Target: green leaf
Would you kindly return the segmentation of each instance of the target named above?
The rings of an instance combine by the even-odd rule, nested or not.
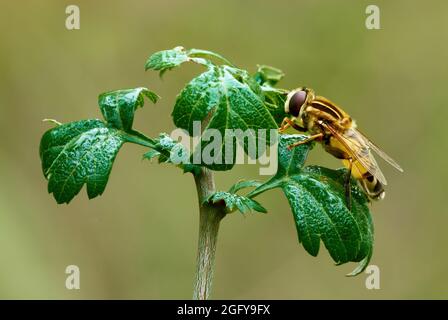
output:
[[[299,135],[281,135],[278,151],[278,172],[271,179],[248,194],[248,197],[253,197],[268,190],[278,187],[282,189],[291,207],[296,224],[299,240],[307,251],[314,256],[318,255],[321,239],[330,255],[337,264],[341,264],[352,261],[361,263],[350,275],[355,275],[363,271],[368,264],[373,250],[373,225],[368,206],[368,199],[358,186],[355,180],[351,180],[352,208],[350,212],[346,206],[344,182],[347,173],[345,169],[333,170],[316,166],[302,167],[313,144],[307,144],[297,147],[290,151],[287,146],[299,140],[303,140],[307,136]]]
[[[267,108],[271,115],[274,119],[277,125],[280,126],[284,118],[290,116],[285,112],[285,108],[284,106],[288,92],[288,91],[281,89],[274,88],[266,85],[262,85],[261,88],[264,95],[264,101]]]
[[[202,164],[213,170],[227,170],[233,168],[236,151],[235,139],[232,139],[233,158],[226,162],[226,129],[240,129],[244,131],[251,129],[252,133],[247,131],[257,144],[257,151],[259,146],[258,142],[266,145],[270,138],[269,129],[276,129],[277,125],[260,96],[252,86],[259,86],[254,82],[250,82],[250,78],[245,71],[226,66],[210,66],[208,70],[192,80],[182,91],[176,101],[172,115],[175,125],[180,128],[187,130],[191,137],[195,135],[194,128],[194,122],[202,122],[202,130],[217,129],[223,138],[219,145],[219,153],[212,155],[219,160],[211,164]],[[267,129],[265,139],[257,139],[257,129]],[[201,151],[214,141],[208,141],[202,135],[201,142]],[[247,140],[245,140],[244,149],[247,153],[248,147]]]
[[[228,129],[239,130],[247,134],[242,141],[238,141],[248,154],[249,139],[256,143],[256,150],[248,156],[255,159],[263,153],[264,148],[259,153],[259,147],[267,147],[270,136],[269,129],[275,129],[279,126],[271,113],[271,109],[277,107],[265,105],[265,95],[263,89],[254,77],[250,76],[246,71],[235,67],[225,58],[211,51],[195,49],[186,50],[182,47],[177,47],[173,49],[158,52],[149,57],[145,68],[163,71],[169,70],[185,62],[192,61],[206,66],[207,70],[192,80],[182,91],[178,96],[172,114],[175,125],[180,128],[187,130],[190,136],[199,136],[199,147],[193,151],[193,155],[203,154],[204,150],[210,151],[207,155],[211,155],[212,161],[196,163],[198,158],[194,156],[195,164],[202,165],[214,170],[228,170],[232,168],[235,162],[236,154],[236,139],[231,137],[226,131]],[[274,68],[264,66],[260,68],[260,75],[265,73],[271,84],[280,77],[279,71]],[[206,136],[212,132],[212,129],[217,129],[220,135],[221,141],[215,141],[214,137]],[[276,95],[284,92],[277,89],[265,89]],[[194,131],[194,123],[202,123],[201,130]],[[258,140],[258,129],[266,129],[266,135],[260,134]],[[225,64],[219,66],[212,61],[217,60]],[[226,142],[233,144],[226,148]]]
[[[41,139],[40,146],[40,153],[42,168],[44,175],[47,176],[47,172],[54,161],[64,148],[67,143],[79,135],[92,129],[105,127],[105,124],[100,120],[83,120],[59,125],[54,128],[47,131]]]
[[[267,213],[267,211],[261,204],[254,200],[246,196],[239,195],[235,193],[242,189],[252,187],[257,187],[261,185],[261,183],[257,181],[253,180],[240,180],[230,188],[228,192],[220,191],[215,193],[211,195],[205,199],[204,203],[217,203],[222,202],[225,204],[228,214],[238,209],[243,214],[249,211],[254,210],[260,212]]]
[[[98,101],[99,106],[104,118],[111,127],[122,130],[127,131],[131,130],[133,123],[135,110],[144,105],[144,98],[145,96],[150,99],[155,104],[159,98],[159,96],[146,88],[141,87],[139,88],[112,91],[100,94],[99,96]]]
[[[207,65],[209,62],[205,59],[197,57],[190,57],[188,53],[184,48],[179,46],[173,49],[169,50],[160,51],[155,53],[150,56],[145,64],[145,70],[151,69],[153,70],[160,71],[160,77],[167,71],[179,66],[184,63],[191,61],[200,64]]]
[[[258,65],[258,69],[254,76],[255,80],[261,85],[275,86],[284,76],[285,75],[281,70],[271,66],[263,65]]]
[[[187,50],[180,46],[179,46],[172,49],[160,51],[153,54],[149,57],[145,65],[145,70],[151,69],[153,70],[160,71],[160,77],[165,72],[179,66],[184,63],[189,61],[204,65],[211,65],[212,63],[211,59],[216,59],[221,61],[228,65],[232,66],[232,64],[225,58],[218,54],[211,51],[204,50],[198,49],[193,49]]]
[[[204,200],[204,203],[211,203],[215,204],[221,202],[225,204],[228,214],[238,209],[242,214],[249,212],[253,210],[258,212],[267,213],[267,210],[260,204],[256,201],[247,197],[229,192],[220,191],[211,195]]]
[[[58,203],[68,203],[78,194],[85,183],[89,199],[103,194],[116,156],[123,143],[129,142],[149,147],[154,147],[154,141],[140,133],[131,129],[135,110],[144,105],[144,96],[148,97],[151,101],[156,102],[158,98],[156,94],[144,88],[133,89],[121,90],[104,93],[99,96],[99,106],[107,123],[100,120],[83,120],[56,126],[45,133],[41,139],[40,148],[40,154],[44,176],[48,179],[48,192],[52,193]]]
[[[252,77],[260,86],[264,101],[265,105],[279,127],[283,120],[287,115],[284,109],[284,104],[286,100],[287,95],[289,91],[284,89],[275,88],[274,86],[283,78],[284,74],[280,69],[268,66],[262,65],[258,67],[257,72]]]
[[[160,76],[166,71],[178,66],[185,62],[189,61],[189,58],[184,48],[182,47],[177,47],[171,50],[166,50],[157,52],[150,56],[145,65],[145,70],[151,69],[160,71]]]
[[[52,193],[58,203],[69,203],[79,192],[84,184],[86,184],[89,198],[93,198],[102,194],[106,186],[115,157],[123,143],[135,139],[124,132],[107,126],[101,120],[83,120],[58,126],[48,131],[43,135],[40,146],[40,154],[43,172],[48,181],[48,192]]]

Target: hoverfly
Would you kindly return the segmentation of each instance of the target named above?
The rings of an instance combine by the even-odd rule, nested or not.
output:
[[[375,200],[384,198],[385,194],[384,187],[388,183],[371,152],[372,149],[380,156],[399,171],[403,172],[402,168],[389,156],[358,130],[355,122],[346,112],[324,97],[316,96],[313,90],[303,87],[290,92],[285,102],[285,112],[293,117],[285,117],[279,130],[281,132],[290,127],[302,132],[307,132],[311,134],[307,139],[294,143],[287,148],[291,149],[314,140],[320,142],[326,151],[342,161],[349,170],[345,182],[347,208],[351,209],[350,179],[352,175],[357,180],[368,197]]]

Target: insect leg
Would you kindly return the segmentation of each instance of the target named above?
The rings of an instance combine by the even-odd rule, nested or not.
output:
[[[281,132],[282,132],[288,128],[290,127],[290,121],[288,117],[285,117],[282,121],[282,122],[278,131]]]
[[[300,141],[294,143],[288,146],[289,151],[290,150],[300,145],[305,144],[317,139],[321,139],[324,136],[323,133],[319,133],[308,137],[307,139]]]
[[[345,184],[344,182],[345,187],[346,205],[350,212],[351,210],[351,176],[352,170],[353,160],[354,159],[351,158],[347,159],[349,161],[349,165],[347,174],[345,180]]]
[[[285,117],[282,121],[281,126],[280,124],[279,132],[282,132],[286,130],[287,128],[292,127],[297,130],[300,131],[304,131],[306,130],[295,123],[290,119],[287,117]]]

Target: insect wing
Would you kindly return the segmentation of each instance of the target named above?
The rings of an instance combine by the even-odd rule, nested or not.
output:
[[[395,168],[401,172],[403,172],[403,170],[400,165],[375,144],[367,137],[361,132],[358,130],[356,130],[359,135],[364,139],[365,143],[381,157]]]
[[[369,147],[366,143],[364,137],[357,130],[353,129],[347,129],[345,132],[341,133],[336,129],[327,123],[323,123],[322,125],[329,130],[332,134],[345,148],[348,153],[365,168],[359,168],[362,173],[362,169],[366,170],[375,177],[384,185],[388,185],[386,179],[384,175],[381,171],[375,159],[371,153]]]

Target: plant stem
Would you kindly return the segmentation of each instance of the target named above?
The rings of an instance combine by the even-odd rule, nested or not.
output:
[[[200,212],[199,227],[198,250],[196,271],[193,298],[195,300],[205,300],[209,298],[212,287],[216,246],[220,221],[225,215],[225,207],[216,205],[206,204],[202,202],[210,195],[215,192],[215,186],[213,173],[208,169],[202,167],[200,172],[194,176],[198,196]]]

